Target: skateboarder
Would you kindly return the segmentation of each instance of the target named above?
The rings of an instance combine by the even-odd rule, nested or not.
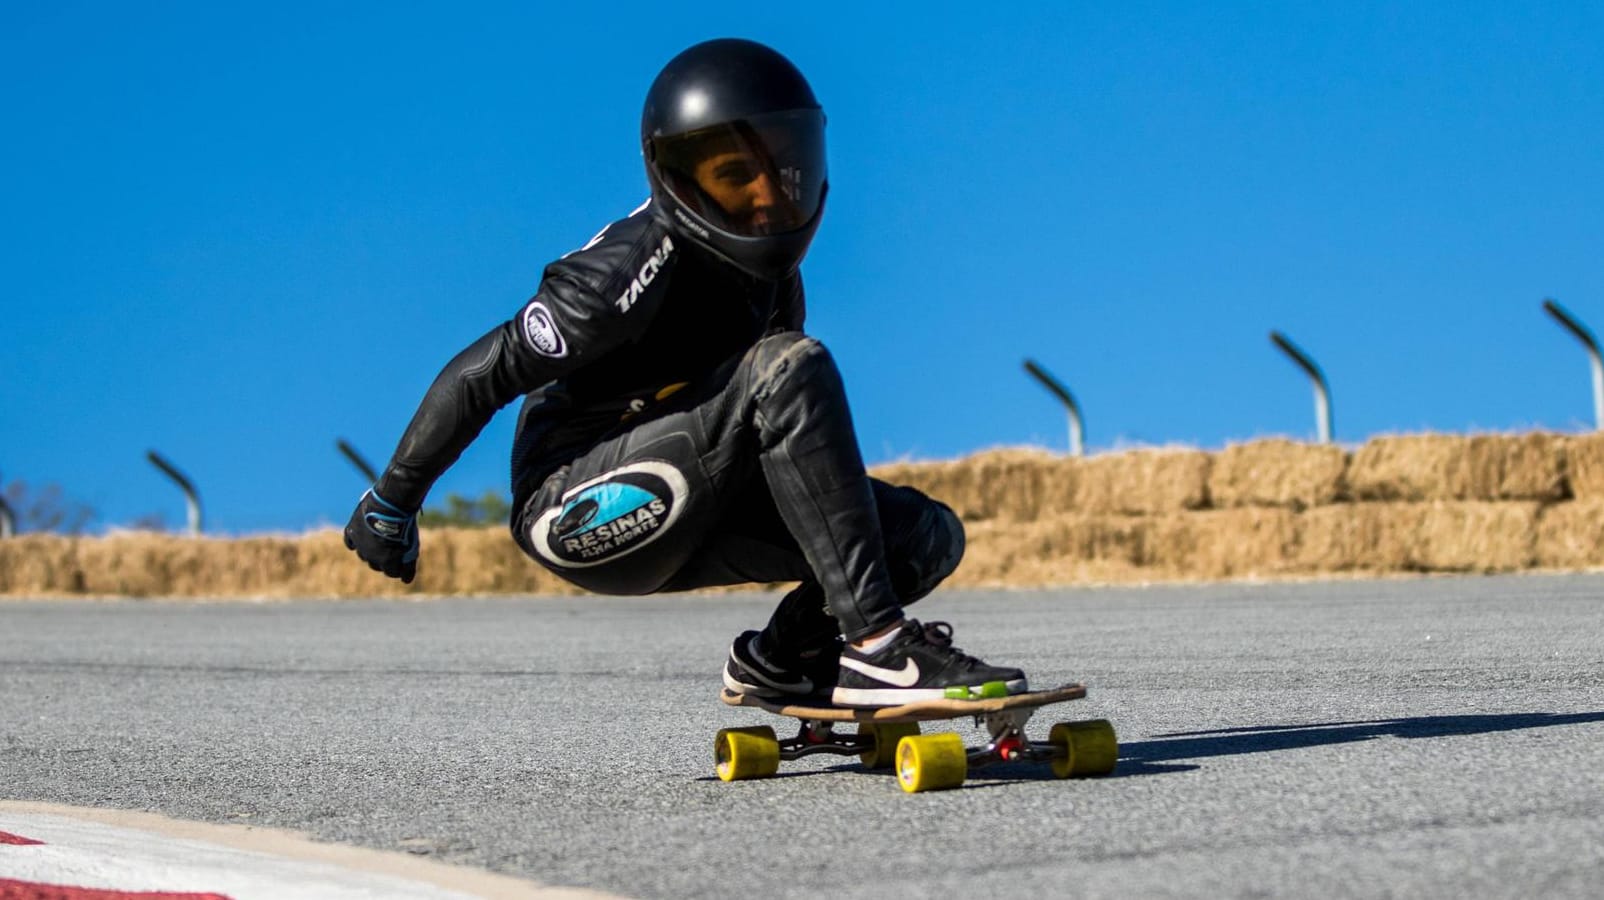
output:
[[[827,190],[823,111],[801,73],[778,52],[751,41],[722,38],[693,46],[669,62],[647,92],[641,141],[651,193],[645,203],[545,269],[538,291],[518,312],[450,360],[428,391],[382,476],[361,499],[345,531],[346,544],[373,568],[410,583],[420,551],[416,516],[429,489],[502,406],[524,396],[512,453],[513,537],[527,554],[561,578],[596,593],[637,595],[749,582],[798,581],[763,629],[738,636],[725,665],[724,682],[731,690],[772,696],[825,694],[842,705],[878,706],[942,696],[952,688],[1003,684],[1010,693],[1027,689],[1021,670],[989,665],[954,648],[949,626],[906,619],[901,608],[928,593],[957,567],[963,551],[963,528],[950,509],[916,491],[867,478],[838,369],[821,343],[803,333],[805,306],[798,267],[819,224]]]

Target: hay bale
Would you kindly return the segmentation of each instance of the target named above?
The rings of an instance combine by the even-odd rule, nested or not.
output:
[[[126,533],[83,541],[79,549],[78,561],[82,575],[82,592],[93,595],[114,595],[138,597],[164,596],[168,583],[168,549],[166,545],[171,539],[164,535],[145,533]]]
[[[1570,496],[1578,500],[1604,500],[1604,431],[1568,437],[1566,452],[1566,473]]]
[[[1571,437],[1556,434],[1534,432],[1528,434],[1504,436],[1490,444],[1501,457],[1502,469],[1496,499],[1553,502],[1568,499],[1571,495],[1567,472]]]
[[[28,534],[0,541],[0,594],[15,596],[31,596],[82,593],[81,575],[77,560],[78,544],[85,539],[49,534]]]
[[[1083,514],[1157,514],[1205,508],[1208,504],[1208,479],[1213,457],[1203,451],[1190,449],[1145,449],[1091,457],[1081,460],[1074,487],[1072,509]]]
[[[290,542],[282,538],[252,538],[192,537],[156,532],[127,532],[82,541],[77,555],[79,594],[141,597],[223,597],[256,596],[266,593],[271,584],[268,577],[275,567],[294,557]]]
[[[1546,506],[1538,518],[1535,552],[1535,565],[1548,568],[1589,568],[1604,565],[1604,498],[1595,497]]]
[[[1151,527],[1142,564],[1178,577],[1208,579],[1281,574],[1295,570],[1298,533],[1295,514],[1291,509],[1264,507],[1243,507],[1234,509],[1190,512],[1151,517]]]
[[[1407,435],[1376,438],[1369,441],[1355,453],[1347,475],[1350,489],[1355,498],[1362,501],[1394,501],[1417,502],[1425,500],[1461,499],[1468,494],[1468,482],[1464,468],[1463,438],[1445,435]]]
[[[423,536],[429,557],[447,577],[443,593],[458,594],[486,593],[503,594],[515,593],[568,594],[581,593],[580,589],[560,579],[524,554],[505,527],[486,528],[445,528],[427,530]]]
[[[1037,449],[993,449],[954,461],[889,464],[875,467],[869,474],[889,483],[912,487],[952,507],[965,523],[999,519],[1027,522],[1062,511],[1072,499],[1077,461]]]
[[[962,565],[944,585],[950,587],[1037,587],[1069,584],[1126,582],[1143,580],[1147,577],[1138,562],[1145,554],[1149,519],[1125,516],[1090,516],[1066,514],[1030,523],[987,521],[967,527],[967,550]]]
[[[1249,508],[1231,510],[1176,513],[1159,516],[1134,516],[1118,514],[1067,514],[1030,523],[982,522],[969,528],[966,558],[947,586],[1028,587],[1071,584],[1261,576],[1293,571],[1297,515],[1287,508]]]
[[[1566,439],[1555,434],[1535,433],[1520,435],[1481,435],[1470,437],[1446,435],[1389,436],[1370,440],[1356,453],[1348,471],[1348,484],[1355,499],[1411,502],[1469,500],[1521,500],[1558,501],[1569,495],[1565,475]]]
[[[1361,504],[1315,508],[1304,513],[1299,520],[1298,565],[1312,571],[1327,572],[1355,571],[1504,572],[1527,568],[1534,563],[1539,503],[1531,502],[1465,502]]]
[[[959,473],[958,461],[906,461],[878,465],[868,469],[871,476],[892,484],[909,486],[946,503],[967,520],[978,520],[985,517],[977,515],[967,509],[972,487]]]
[[[1299,509],[1333,503],[1343,496],[1348,455],[1336,445],[1299,443],[1284,439],[1268,439],[1229,446],[1215,457],[1208,479],[1208,494],[1213,505],[1222,508],[1242,506],[1275,506]]]
[[[1420,526],[1422,548],[1418,563],[1425,571],[1508,572],[1532,567],[1534,561],[1539,504],[1535,502],[1466,502],[1429,504]]]
[[[167,574],[169,581],[168,595],[199,597],[221,596],[236,597],[262,597],[291,596],[285,587],[299,563],[298,538],[286,536],[265,536],[231,539],[193,539],[170,536],[171,552]]]
[[[1388,510],[1404,504],[1353,503],[1311,508],[1299,514],[1296,521],[1297,535],[1293,555],[1293,569],[1307,572],[1401,571],[1410,567],[1412,532],[1398,529],[1400,517],[1388,514]]]
[[[419,578],[410,586],[372,570],[343,545],[343,532],[330,528],[302,534],[295,542],[295,563],[286,574],[279,588],[285,596],[354,597],[398,596],[423,592],[426,579],[443,580],[443,574],[433,571],[441,567],[430,557],[430,548],[426,543],[419,564]]]

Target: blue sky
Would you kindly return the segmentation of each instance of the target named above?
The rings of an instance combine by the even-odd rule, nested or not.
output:
[[[646,192],[637,144],[640,103],[656,70],[684,46],[712,36],[745,36],[775,45],[806,72],[829,115],[830,205],[806,265],[812,327],[843,365],[866,459],[945,458],[996,445],[1066,446],[1063,413],[1019,368],[1030,355],[1067,382],[1085,410],[1089,450],[1172,442],[1214,448],[1260,436],[1315,434],[1308,384],[1265,337],[1280,328],[1313,354],[1331,377],[1339,441],[1388,432],[1591,428],[1592,404],[1585,355],[1539,308],[1548,295],[1604,328],[1604,7],[1586,3],[1104,4],[696,4],[440,4],[67,4],[9,5],[0,15],[0,94],[6,111],[0,229],[5,341],[0,356],[0,479],[52,483],[99,511],[98,528],[156,513],[182,524],[181,499],[142,456],[157,447],[200,484],[211,530],[240,533],[342,524],[364,484],[333,447],[344,436],[381,465],[441,364],[524,303],[545,265],[636,205]],[[501,414],[435,490],[476,494],[505,484],[515,406]]]

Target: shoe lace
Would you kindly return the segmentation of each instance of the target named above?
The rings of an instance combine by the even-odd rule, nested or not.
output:
[[[917,623],[921,629],[924,642],[948,651],[952,656],[966,664],[984,665],[981,660],[966,653],[953,645],[953,629],[949,622],[942,621],[934,621],[926,623]]]

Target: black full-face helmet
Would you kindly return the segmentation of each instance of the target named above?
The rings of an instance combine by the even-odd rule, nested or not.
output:
[[[671,60],[652,83],[642,114],[642,144],[653,200],[680,234],[755,277],[774,280],[796,271],[817,229],[827,190],[823,111],[802,74],[783,55],[759,43],[738,39],[716,39],[692,46]]]

